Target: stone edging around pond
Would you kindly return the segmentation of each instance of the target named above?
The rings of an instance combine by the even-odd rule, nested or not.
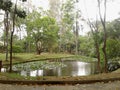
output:
[[[107,78],[109,79],[104,79],[90,80],[75,80],[73,81],[69,80],[59,81],[51,81],[43,80],[39,81],[35,80],[37,81],[25,80],[27,81],[23,80],[0,80],[0,83],[5,84],[18,84],[27,85],[25,84],[30,85],[28,84],[33,85],[42,85],[46,84],[49,85],[47,84],[54,85],[58,84],[59,86],[59,84],[62,85],[68,84],[72,85],[77,84],[90,84],[100,82],[104,82],[105,83],[109,82],[116,81],[120,80],[120,78]]]

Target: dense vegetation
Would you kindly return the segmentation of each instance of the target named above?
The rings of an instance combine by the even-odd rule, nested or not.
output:
[[[78,7],[76,11],[76,5],[80,2],[77,0],[67,0],[63,3],[59,0],[58,1],[54,0],[49,0],[50,4],[50,8],[46,11],[41,8],[34,9],[36,8],[32,7],[27,7],[27,5],[24,6],[25,3],[21,2],[24,7],[20,6],[17,2],[15,3],[11,2],[10,0],[6,1],[5,0],[1,0],[0,3],[0,8],[4,14],[3,21],[0,22],[0,27],[1,29],[3,25],[4,26],[3,33],[0,39],[3,42],[0,42],[0,52],[2,53],[6,53],[6,60],[10,60],[8,58],[8,52],[13,53],[35,53],[40,55],[42,52],[57,53],[66,53],[79,55],[90,56],[88,57],[98,58],[98,48],[99,50],[99,55],[100,63],[104,63],[105,61],[104,62],[105,55],[103,51],[106,50],[106,57],[108,61],[111,60],[120,60],[120,18],[118,18],[110,22],[109,21],[105,21],[105,28],[103,27],[104,25],[100,20],[92,21],[86,20],[83,18],[79,8]],[[79,30],[84,30],[82,25],[80,25],[80,21],[86,22],[88,23],[89,21],[89,25],[94,25],[94,27],[91,27],[91,31],[87,34],[83,36],[79,35]],[[14,34],[14,32],[19,32],[19,34]],[[106,48],[103,47],[104,44],[106,44]],[[22,36],[25,32],[26,34],[27,35],[23,36]],[[107,38],[105,38],[105,33],[107,36]],[[21,1],[25,1],[27,0],[23,0]],[[105,31],[104,29],[106,29],[106,33]]]

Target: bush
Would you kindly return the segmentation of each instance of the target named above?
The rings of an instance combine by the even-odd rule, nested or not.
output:
[[[116,57],[120,57],[120,44],[119,40],[113,39],[108,39],[107,42],[107,49],[106,47],[108,59],[111,59]]]
[[[14,45],[13,48],[13,53],[19,53],[23,52],[23,51],[22,47],[18,45]]]

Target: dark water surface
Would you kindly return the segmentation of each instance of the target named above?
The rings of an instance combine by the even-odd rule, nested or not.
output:
[[[38,76],[85,76],[93,74],[97,73],[96,72],[96,62],[89,63],[85,62],[77,61],[63,61],[61,62],[60,60],[60,64],[61,63],[65,65],[65,67],[59,67],[44,69],[33,70],[29,70],[25,71],[25,70],[18,71],[15,73],[18,73],[23,76],[35,76],[33,77]],[[4,71],[4,69],[1,70]]]

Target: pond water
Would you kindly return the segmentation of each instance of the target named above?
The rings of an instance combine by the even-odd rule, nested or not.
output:
[[[36,62],[37,64],[34,63],[34,64],[36,67],[38,63],[42,63],[40,67],[39,65],[40,68],[36,68],[32,66],[35,69],[29,69],[28,67],[30,67],[30,65],[31,63],[24,64],[22,67],[22,69],[20,66],[19,68],[21,68],[21,70],[19,70],[17,69],[18,67],[20,65],[23,65],[21,64],[20,63],[17,67],[16,65],[17,68],[15,68],[15,66],[14,65],[13,67],[13,71],[14,69],[15,73],[18,73],[23,76],[35,76],[33,77],[38,76],[84,76],[94,74],[96,73],[96,62],[89,63],[85,62],[77,61],[57,61],[57,63],[52,61],[48,61],[43,63],[43,61],[38,61]],[[2,71],[5,71],[5,69],[2,69]],[[27,69],[24,68],[27,66],[28,66],[27,68]],[[33,66],[33,63],[32,64]]]

